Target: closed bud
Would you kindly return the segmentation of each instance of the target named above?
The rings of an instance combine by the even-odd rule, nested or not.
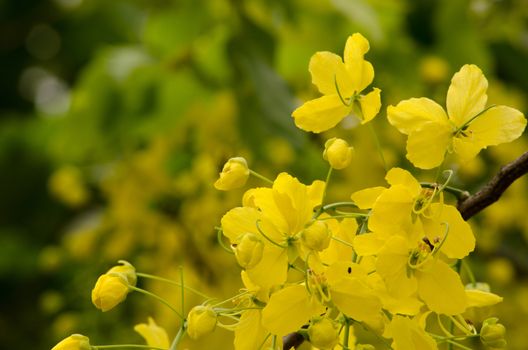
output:
[[[505,338],[505,328],[502,324],[498,323],[498,318],[490,318],[485,320],[481,329],[480,334],[480,338],[483,344],[490,348],[497,349],[505,349],[507,345]]]
[[[309,249],[317,251],[321,251],[325,249],[329,246],[331,238],[331,233],[327,225],[324,221],[315,221],[313,224],[303,230],[301,234],[301,241],[304,246]]]
[[[246,269],[249,269],[255,266],[260,262],[262,258],[264,245],[259,237],[252,233],[246,233],[239,242],[236,246],[235,251],[235,256],[240,266]]]
[[[353,149],[345,140],[337,138],[332,138],[327,140],[325,144],[325,149],[323,153],[323,158],[328,161],[331,167],[338,170],[346,168],[350,164],[353,154]]]
[[[338,325],[332,320],[326,317],[321,317],[319,318],[314,318],[311,323],[308,329],[308,335],[310,343],[315,347],[325,350],[326,349],[332,349],[338,344],[339,338]]]
[[[209,306],[200,305],[195,307],[189,312],[187,320],[188,322],[187,332],[189,336],[193,339],[197,339],[201,337],[214,331],[217,321],[217,315],[213,309]]]
[[[108,274],[108,273],[99,277],[91,294],[93,304],[99,309],[105,312],[113,308],[120,303],[125,300],[129,290],[129,286],[126,278],[123,274],[117,273]]]
[[[219,178],[214,184],[214,187],[219,190],[226,191],[242,187],[246,183],[250,173],[248,167],[247,163],[245,159],[241,157],[235,157],[237,158],[232,158],[227,161],[223,168]]]
[[[52,348],[51,350],[91,350],[91,346],[89,342],[89,338],[80,334],[73,334],[68,337],[64,339]]]

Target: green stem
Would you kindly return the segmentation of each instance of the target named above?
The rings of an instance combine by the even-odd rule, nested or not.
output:
[[[336,208],[345,207],[350,207],[357,208],[357,205],[353,202],[337,202],[329,204],[323,206],[322,209],[322,211],[327,212],[325,211],[331,210]]]
[[[262,175],[250,169],[249,170],[250,174],[272,185],[273,185],[273,181]]]
[[[443,186],[443,191],[447,192],[453,195],[459,200],[467,198],[471,195],[468,191],[449,186],[445,186],[444,188]],[[440,185],[435,183],[422,182],[419,184],[423,187],[428,188],[436,188],[440,187]]]
[[[452,344],[453,345],[465,350],[472,350],[472,349],[454,341],[447,339],[448,340],[444,340],[448,343],[448,348],[452,348]]]
[[[353,245],[352,244],[341,239],[334,236],[333,236],[330,238],[336,241],[349,247],[353,247]]]
[[[184,300],[185,302],[184,294],[185,288],[184,279],[183,266],[181,265],[179,266],[180,274],[181,292],[181,309],[182,315],[185,315],[185,305]]]
[[[368,123],[368,126],[372,134],[380,157],[382,161],[385,172],[389,171],[388,170],[388,167],[384,156],[383,153],[380,141],[374,128],[372,125],[372,123]]]
[[[275,334],[272,338],[272,344],[271,346],[273,350],[276,350],[277,337]]]
[[[179,343],[183,337],[186,331],[186,322],[184,321],[178,332],[171,345],[169,349],[170,350],[176,350]]]
[[[165,305],[178,315],[177,316],[184,320],[184,317],[171,305],[164,299],[155,294],[143,289],[129,285],[129,288],[133,290],[144,294],[150,296],[155,299],[156,299]]]
[[[175,286],[182,287],[180,283],[164,278],[144,273],[136,273],[137,276],[149,279],[156,280],[175,285]],[[202,293],[191,287],[187,286],[183,286],[186,290],[190,291],[206,299],[211,299],[210,297]]]
[[[477,283],[475,277],[469,265],[466,261],[462,260],[462,266],[468,275],[468,277],[474,288],[475,287]]]
[[[343,350],[349,350],[349,344],[350,324],[348,318],[345,317],[344,331],[343,342]]]
[[[155,347],[147,345],[129,344],[118,344],[114,345],[103,345],[91,346],[91,349],[95,350],[104,349],[126,348],[138,348],[147,349],[162,350],[166,350],[168,349],[164,348]]]
[[[219,244],[224,250],[230,254],[234,254],[233,250],[229,248],[226,246],[225,245],[222,238],[222,232],[223,232],[222,228],[218,227],[215,227],[215,228],[217,232],[217,240]]]

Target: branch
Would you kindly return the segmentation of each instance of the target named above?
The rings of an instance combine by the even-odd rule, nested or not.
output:
[[[502,167],[499,171],[483,188],[473,195],[458,203],[458,209],[465,221],[467,220],[485,208],[497,201],[503,193],[514,181],[528,172],[528,152],[524,152],[520,157],[508,164]]]

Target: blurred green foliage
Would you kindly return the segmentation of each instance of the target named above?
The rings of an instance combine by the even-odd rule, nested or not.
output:
[[[309,58],[316,50],[339,52],[349,34],[360,31],[371,41],[370,59],[376,68],[375,86],[382,88],[384,106],[409,97],[428,96],[443,104],[451,75],[466,63],[478,63],[490,81],[490,103],[505,103],[526,112],[528,93],[528,2],[524,0],[286,0],[225,0],[203,1],[179,0],[15,0],[0,0],[0,170],[0,302],[0,342],[2,348],[48,348],[73,331],[83,333],[100,342],[141,341],[131,327],[152,314],[172,333],[175,329],[167,311],[137,296],[104,316],[91,306],[89,293],[97,276],[122,257],[143,271],[175,277],[178,264],[183,260],[189,284],[220,297],[240,288],[238,268],[217,246],[214,230],[224,212],[238,203],[241,192],[222,194],[211,188],[220,166],[229,157],[242,154],[250,161],[251,167],[273,177],[278,169],[289,171],[305,181],[324,177],[320,151],[324,136],[308,135],[296,129],[289,114],[301,101],[315,96],[307,69]],[[507,327],[512,349],[526,349],[523,325],[528,316],[527,181],[523,178],[508,192],[503,200],[472,220],[476,227],[478,251],[470,260],[479,280],[489,280],[495,293],[506,296],[497,313]],[[331,195],[337,199],[363,186],[382,184],[383,174],[370,134],[361,127],[345,124],[340,130],[329,132],[350,139],[359,154],[354,166],[338,175],[341,183]],[[487,151],[476,162],[457,168],[456,182],[474,192],[504,164],[527,150],[527,137],[512,144]],[[411,168],[402,153],[404,139],[387,125],[383,111],[375,122],[381,133],[389,164]],[[212,339],[186,344],[193,349],[214,343],[229,348],[233,338],[219,331]],[[177,304],[177,293],[151,285]]]

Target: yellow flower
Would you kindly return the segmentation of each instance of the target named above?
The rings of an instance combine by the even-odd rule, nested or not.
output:
[[[370,62],[364,60],[364,56],[369,50],[369,42],[358,32],[349,37],[346,43],[344,53],[344,60],[339,56],[330,52],[318,52],[312,56],[309,65],[312,81],[324,96],[307,102],[293,112],[292,116],[300,129],[317,133],[325,131],[333,127],[353,111],[361,120],[362,125],[373,119],[377,114],[381,106],[380,90],[376,88],[365,96],[360,94],[372,81],[374,77],[374,70]]]
[[[78,207],[83,205],[89,200],[90,194],[85,184],[82,173],[77,167],[71,166],[64,166],[53,173],[49,180],[48,186],[53,195],[65,203],[72,207]]]
[[[95,306],[104,312],[111,309],[123,301],[126,297],[130,290],[128,286],[135,286],[136,284],[137,278],[134,266],[123,260],[119,260],[120,265],[115,266],[110,269],[104,274],[99,277],[92,291],[92,301]]]
[[[388,106],[387,113],[389,122],[404,134],[408,135],[407,146],[407,158],[417,167],[424,169],[429,169],[439,166],[442,162],[447,152],[455,152],[462,161],[467,161],[475,157],[481,150],[490,146],[513,141],[521,135],[526,125],[526,120],[521,112],[513,108],[505,106],[491,106],[486,109],[488,83],[481,70],[476,65],[464,65],[453,77],[447,95],[447,115],[442,107],[432,100],[425,98],[414,98],[400,102],[397,106]]]
[[[80,334],[73,334],[68,337],[64,339],[52,348],[51,350],[91,350],[91,346],[89,342],[89,338]]]
[[[291,285],[274,293],[262,311],[262,324],[273,334],[281,336],[297,330],[311,318],[322,314],[328,306],[334,306],[345,315],[359,321],[363,321],[370,325],[374,324],[380,319],[381,302],[367,283],[367,274],[359,265],[349,262],[339,261],[318,272],[319,268],[312,269],[308,278],[308,288],[304,285]]]
[[[280,173],[275,180],[272,188],[257,188],[248,191],[244,197],[244,207],[237,207],[225,214],[221,221],[223,233],[234,245],[239,244],[242,237],[247,233],[252,233],[259,237],[264,244],[261,260],[253,267],[246,269],[249,278],[257,285],[265,288],[284,283],[287,277],[288,263],[296,259],[299,254],[298,249],[300,236],[306,225],[311,224],[314,208],[321,203],[324,185],[323,181],[316,181],[308,186],[301,183],[297,179],[286,173]]]
[[[248,167],[247,163],[245,159],[241,157],[236,157],[228,160],[223,167],[222,171],[220,174],[219,179],[214,183],[214,187],[219,190],[226,191],[242,187],[246,183],[250,173]]]
[[[339,326],[331,319],[327,317],[317,317],[312,320],[310,325],[308,328],[308,334],[310,343],[317,348],[322,350],[329,349],[333,349],[337,344],[339,340]]]
[[[327,140],[325,144],[325,149],[323,154],[323,158],[329,162],[330,166],[334,169],[343,169],[347,167],[350,163],[353,155],[353,148],[344,140],[337,138],[332,138]]]
[[[189,336],[193,339],[197,339],[201,337],[214,331],[217,321],[217,315],[215,311],[209,306],[200,305],[194,307],[189,313],[187,319],[188,325],[187,332]]]
[[[142,323],[134,326],[134,330],[142,336],[146,341],[147,345],[159,348],[169,348],[170,345],[168,336],[164,328],[158,326],[150,316],[148,319],[148,324]]]

